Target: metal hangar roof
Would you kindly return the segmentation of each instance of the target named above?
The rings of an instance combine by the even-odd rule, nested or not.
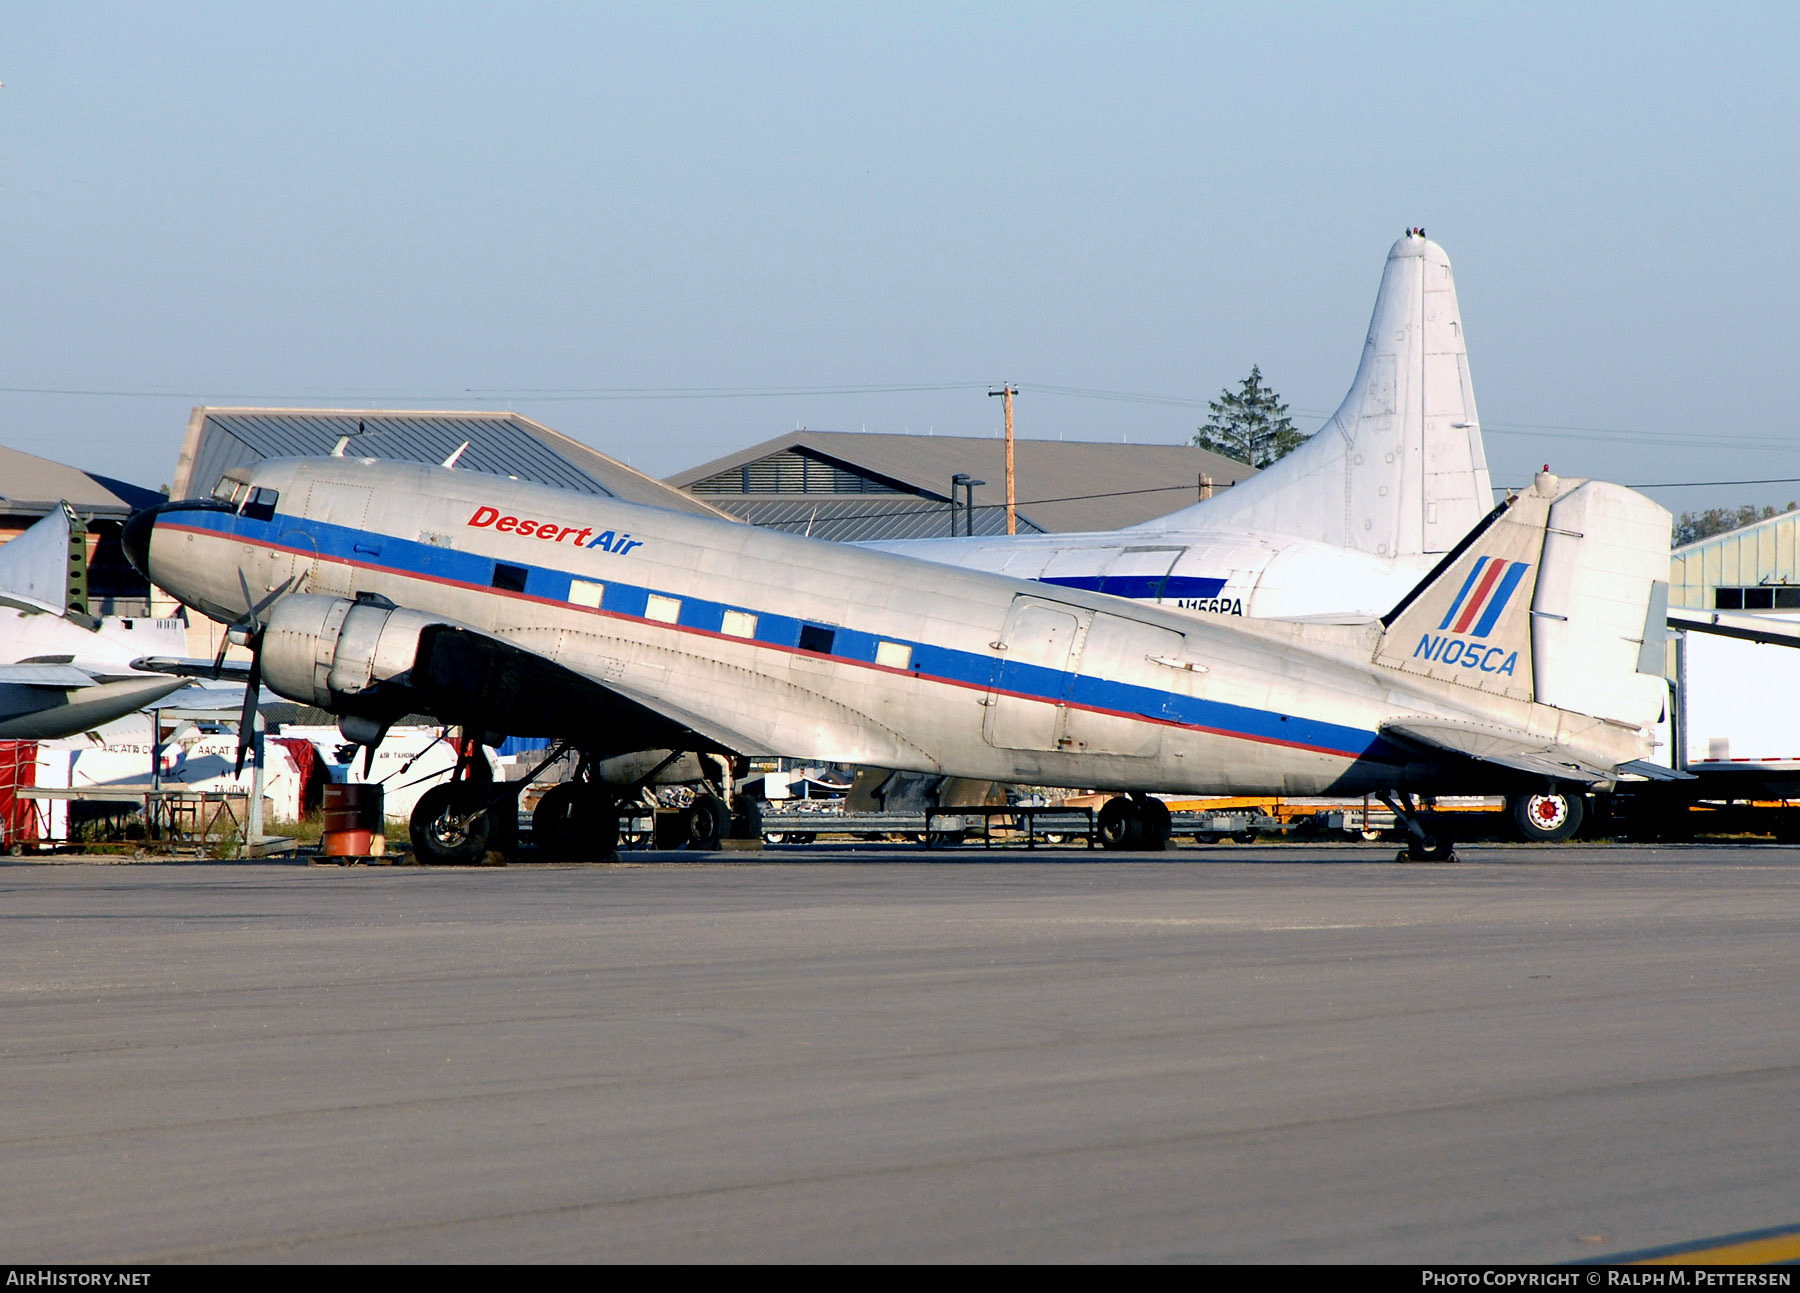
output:
[[[493,411],[474,412],[200,407],[192,412],[171,492],[176,499],[206,495],[226,469],[271,458],[327,455],[347,435],[349,456],[404,461],[441,462],[466,441],[468,446],[456,463],[459,469],[512,478],[632,502],[715,516],[724,514],[703,501],[517,413]]]
[[[961,472],[985,483],[974,488],[976,534],[1005,533],[1004,440],[986,438],[798,430],[668,477],[668,481],[751,523],[845,541],[938,537],[949,534],[951,478]],[[1191,445],[1141,445],[1016,439],[1015,444],[1016,502],[1020,532],[1064,532],[1108,530],[1148,520],[1198,501],[1202,476],[1221,488],[1253,474],[1251,467]]]

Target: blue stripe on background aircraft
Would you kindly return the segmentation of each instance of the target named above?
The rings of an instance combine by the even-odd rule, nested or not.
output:
[[[1548,476],[1493,510],[1381,619],[1350,625],[1197,617],[1161,607],[436,466],[338,458],[271,460],[227,471],[210,499],[171,502],[133,517],[124,534],[127,555],[150,579],[251,646],[254,683],[340,715],[346,737],[371,747],[400,716],[424,712],[471,735],[547,737],[580,754],[578,776],[538,805],[533,832],[548,853],[610,852],[620,798],[682,759],[766,754],[1011,782],[1127,791],[1105,805],[1122,844],[1166,840],[1167,810],[1145,792],[1381,795],[1403,818],[1418,856],[1446,856],[1450,842],[1416,811],[1414,795],[1508,785],[1590,785],[1665,773],[1646,761],[1661,704],[1669,513],[1624,487]],[[415,851],[426,861],[476,861],[504,838],[519,786],[486,786],[468,761],[455,780],[422,798],[412,820]],[[1484,638],[1464,623],[1471,579],[1522,564]],[[728,776],[694,807],[719,832],[731,826]]]

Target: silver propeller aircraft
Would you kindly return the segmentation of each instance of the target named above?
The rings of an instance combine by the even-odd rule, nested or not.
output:
[[[898,541],[867,544],[881,550],[1140,600],[1196,614],[1281,618],[1371,618],[1388,610],[1491,509],[1493,497],[1468,366],[1466,344],[1449,258],[1422,230],[1408,230],[1389,251],[1357,373],[1341,405],[1324,427],[1286,458],[1212,498],[1151,521],[1116,531]]]
[[[128,558],[154,582],[232,630],[253,649],[252,673],[278,694],[336,712],[348,738],[372,746],[399,716],[424,712],[469,734],[543,736],[580,753],[580,772],[537,808],[533,834],[549,852],[611,851],[619,798],[681,760],[770,754],[992,780],[1131,790],[1104,806],[1121,844],[1158,843],[1168,835],[1166,808],[1142,792],[1381,794],[1402,817],[1418,856],[1444,856],[1450,841],[1417,811],[1416,796],[1495,784],[1591,786],[1662,771],[1645,762],[1664,695],[1661,668],[1670,514],[1618,485],[1542,477],[1489,514],[1383,618],[1352,626],[1197,617],[1148,605],[437,466],[336,458],[271,460],[227,471],[209,499],[172,502],[134,516],[123,535]],[[517,786],[488,786],[468,760],[456,780],[422,798],[412,822],[414,847],[426,861],[478,861],[515,816]],[[728,826],[729,779],[695,804],[696,837],[715,837]]]

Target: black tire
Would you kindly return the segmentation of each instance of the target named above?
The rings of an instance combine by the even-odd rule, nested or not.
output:
[[[1139,823],[1139,836],[1136,846],[1147,851],[1167,851],[1171,836],[1171,817],[1167,805],[1161,800],[1148,797],[1133,800],[1136,809]]]
[[[462,784],[446,784],[434,787],[421,796],[410,817],[411,844],[416,858],[424,864],[451,866],[480,864],[486,860],[490,824],[487,812],[483,810],[489,796],[487,788]]]
[[[966,838],[966,831],[962,829],[948,829],[928,831],[927,842],[928,847],[957,847],[963,844]]]
[[[1097,834],[1103,848],[1116,851],[1136,847],[1142,835],[1142,819],[1135,803],[1123,797],[1115,797],[1107,801],[1100,809],[1096,823]]]
[[[1515,795],[1508,798],[1508,811],[1514,831],[1526,843],[1556,843],[1569,839],[1579,830],[1585,817],[1585,801],[1583,796],[1562,791]]]
[[[730,813],[723,800],[712,794],[701,794],[696,796],[692,805],[682,812],[687,826],[686,848],[703,851],[717,851],[731,824]]]
[[[1441,818],[1434,814],[1421,814],[1418,820],[1425,833],[1423,840],[1408,833],[1406,855],[1410,861],[1436,862],[1452,860],[1454,841]]]
[[[564,856],[570,851],[576,838],[575,811],[577,783],[566,782],[554,785],[544,792],[533,811],[532,822],[533,842],[540,856],[547,858]]]
[[[533,812],[532,823],[533,840],[540,858],[566,860],[603,860],[615,855],[619,837],[619,824],[616,809],[591,787],[575,782],[558,783],[546,791]]]

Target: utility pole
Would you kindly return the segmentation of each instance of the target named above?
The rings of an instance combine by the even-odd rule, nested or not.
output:
[[[1018,390],[1007,382],[1000,390],[989,389],[989,397],[1003,396],[1005,415],[1005,481],[1008,535],[1016,535],[1013,399]]]

